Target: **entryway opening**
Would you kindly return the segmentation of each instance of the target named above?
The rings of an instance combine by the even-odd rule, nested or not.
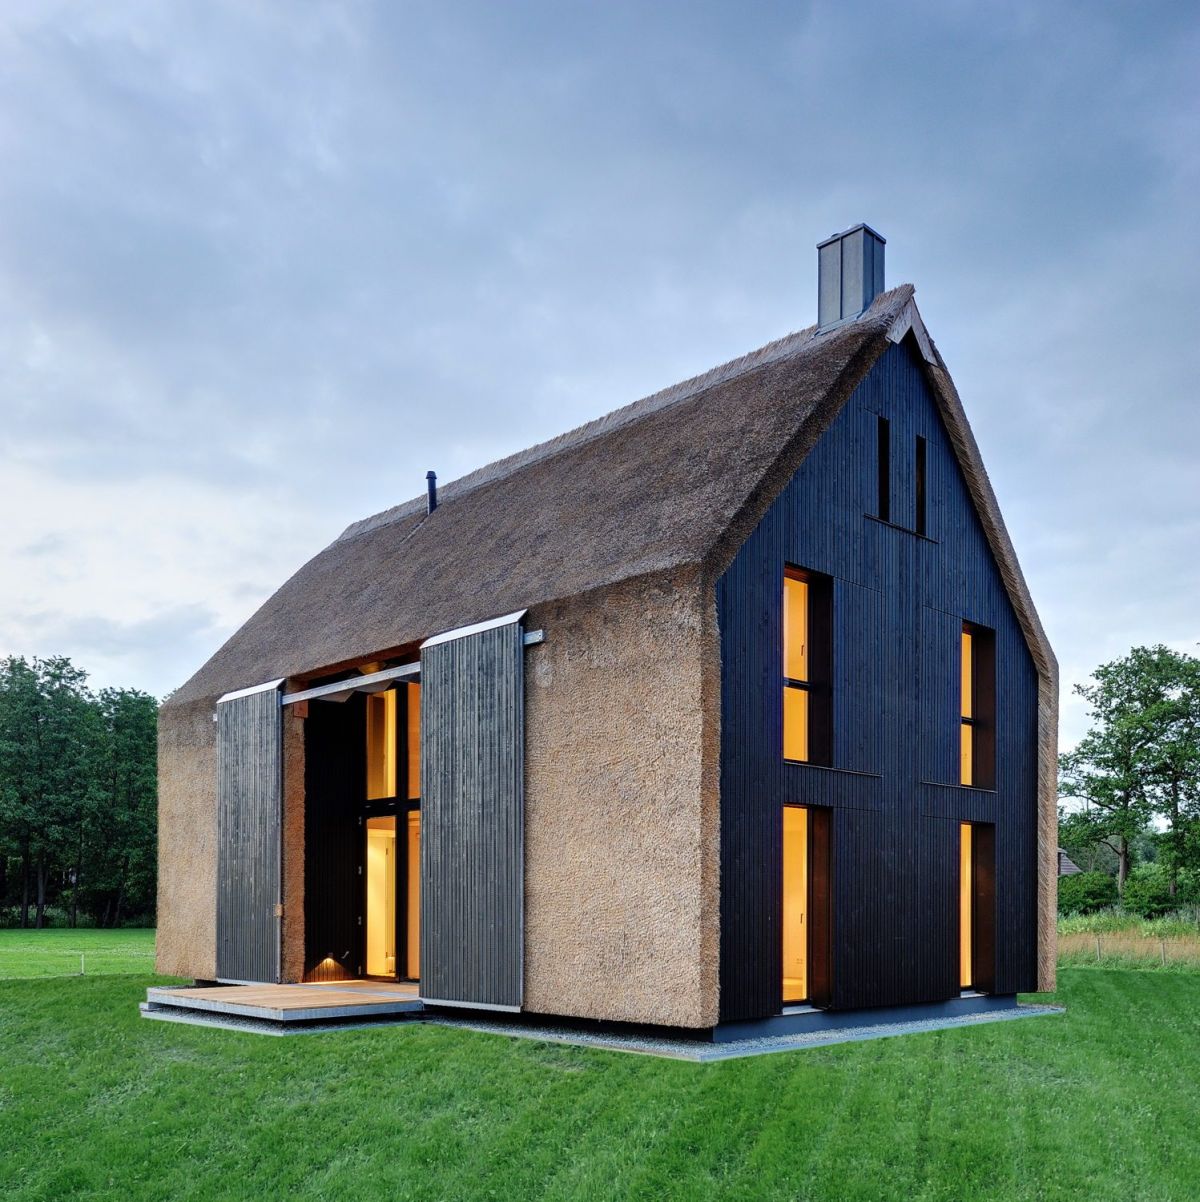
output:
[[[312,701],[305,724],[305,982],[327,982],[363,978],[387,982],[418,982],[420,961],[420,683],[400,679],[372,692],[351,691]]]
[[[785,1007],[807,1004],[819,1007],[829,1006],[832,994],[830,919],[830,812],[823,808],[785,805],[783,811],[782,916],[782,1002]]]
[[[995,828],[990,824],[962,822],[960,827],[959,870],[959,985],[962,992],[992,993],[995,989]]]

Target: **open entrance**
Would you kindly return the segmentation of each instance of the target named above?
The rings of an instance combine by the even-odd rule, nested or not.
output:
[[[830,1004],[831,975],[829,837],[830,813],[823,809],[788,805],[783,807],[783,835],[782,998],[784,1006],[807,1003],[817,1006]]]
[[[960,823],[959,883],[959,983],[961,989],[986,993],[994,991],[995,961],[995,876],[994,827],[988,824]]]
[[[366,977],[390,981],[419,979],[420,907],[420,685],[411,680],[371,693],[356,692],[312,703],[306,723],[305,972],[306,981],[330,981]]]

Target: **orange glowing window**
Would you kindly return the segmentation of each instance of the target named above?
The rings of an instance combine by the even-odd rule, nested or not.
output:
[[[406,683],[406,798],[410,800],[418,800],[421,794],[420,779],[420,683]]]
[[[971,786],[975,784],[974,759],[974,640],[971,631],[964,625],[960,640],[960,784]]]
[[[809,585],[807,580],[792,576],[784,576],[784,677],[804,684],[809,682],[809,658],[808,654],[809,624]]]
[[[407,816],[406,907],[406,977],[415,980],[419,979],[420,893],[420,811],[411,809]]]
[[[790,568],[784,574],[782,603],[783,757],[788,761],[829,763],[829,662],[831,581],[826,577]]]
[[[367,791],[367,800],[395,797],[397,785],[396,743],[396,692],[390,689],[384,692],[367,695],[366,718]]]
[[[972,958],[973,954],[973,878],[972,825],[963,822],[960,826],[959,920],[960,936],[960,988],[967,989],[973,986]]]
[[[800,1002],[808,997],[807,961],[808,957],[808,810],[802,807],[785,806],[783,810],[783,999],[785,1004]]]

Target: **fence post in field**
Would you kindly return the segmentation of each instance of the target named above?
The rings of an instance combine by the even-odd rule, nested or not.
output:
[[[1096,954],[1097,962],[1101,961],[1101,940],[1099,934],[1096,935]]]
[[[1162,963],[1165,967],[1167,963],[1167,959],[1165,945],[1165,939],[1160,941]]]
[[[80,959],[81,966],[80,969],[80,975],[85,975],[85,958],[83,954],[81,954]]]

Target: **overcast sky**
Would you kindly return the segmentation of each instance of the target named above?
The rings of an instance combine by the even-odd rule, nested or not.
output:
[[[427,467],[446,480],[815,321],[817,240],[863,219],[887,235],[888,285],[908,280],[962,394],[1067,686],[1136,643],[1161,641],[1192,650],[1200,639],[1200,289],[1200,11],[1194,3],[649,3],[142,3],[3,0],[0,28],[0,653],[69,654],[100,684],[130,684],[160,695],[181,683],[280,582],[353,520],[420,493]],[[1082,711],[1066,703],[1064,743],[1081,733]]]

